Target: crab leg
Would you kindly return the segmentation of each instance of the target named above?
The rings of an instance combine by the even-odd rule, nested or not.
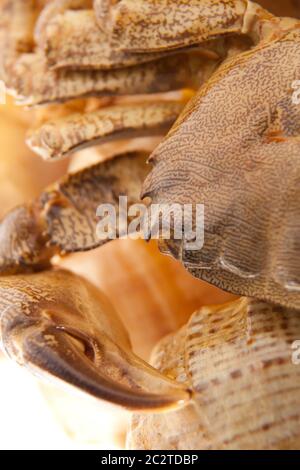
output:
[[[1,9],[0,27],[1,35],[1,47],[8,47],[10,53],[16,54],[32,50],[33,44],[33,28],[39,11],[35,0],[2,0]],[[0,53],[6,52],[4,48]]]
[[[27,142],[31,149],[40,155],[46,160],[51,160],[63,157],[85,146],[98,144],[113,140],[120,138],[131,138],[136,136],[140,136],[164,135],[175,121],[183,108],[183,103],[177,102],[156,102],[108,107],[96,111],[82,114],[71,114],[61,119],[50,121],[43,125],[35,131],[28,137]]]
[[[104,96],[138,94],[156,93],[185,88],[197,88],[213,71],[217,65],[216,61],[204,59],[201,55],[195,53],[191,54],[180,54],[158,60],[151,63],[110,71],[85,71],[49,70],[43,56],[36,54],[23,54],[17,62],[11,65],[7,81],[8,90],[16,97],[19,104],[36,105],[65,101],[75,98],[91,96]]]
[[[99,26],[108,34],[113,48],[117,50],[139,53],[156,52],[188,47],[208,40],[230,35],[248,35],[256,44],[263,39],[275,38],[280,32],[280,19],[274,16],[259,5],[249,0],[183,0],[179,2],[175,0],[142,0],[137,2],[133,0],[94,0],[94,7]]]
[[[55,270],[37,274],[0,278],[0,335],[2,344],[7,354],[21,365],[40,377],[58,379],[83,391],[97,398],[104,399],[131,409],[163,409],[181,406],[189,400],[189,393],[184,385],[180,385],[164,376],[144,362],[132,353],[128,337],[117,315],[105,297],[93,286],[83,279],[67,271]]]
[[[110,241],[109,237],[104,240],[97,235],[97,208],[101,203],[112,204],[115,208],[119,207],[119,195],[128,195],[128,205],[140,202],[140,189],[148,171],[146,163],[147,155],[142,153],[124,154],[112,160],[100,163],[69,176],[48,189],[32,205],[16,208],[5,217],[0,225],[0,274],[4,275],[30,271],[47,267],[49,261],[53,255],[89,250]]]
[[[92,10],[67,10],[63,13],[48,19],[43,28],[39,28],[39,34],[35,36],[37,44],[47,57],[47,62],[49,66],[54,68],[93,69],[115,69],[135,65],[152,61],[166,55],[170,55],[173,51],[166,51],[159,53],[141,53],[137,54],[116,50],[112,46],[107,34],[100,29],[96,21],[94,11]],[[203,56],[217,60],[219,59],[219,54],[217,48],[217,44],[211,43],[206,43],[202,48],[198,47],[198,53],[202,52]]]
[[[107,38],[95,24],[92,10],[81,9],[90,7],[90,2],[51,2],[42,12],[35,34],[35,38],[39,47],[33,52],[35,46],[33,38],[34,21],[39,12],[34,1],[7,0],[1,7],[0,37],[2,48],[6,53],[2,55],[3,74],[8,92],[15,96],[20,104],[35,105],[65,101],[80,97],[157,93],[186,88],[197,88],[212,72],[220,59],[218,47],[208,51],[204,49],[187,55],[177,54],[171,57],[158,59],[162,54],[153,54],[137,55],[114,51]],[[83,33],[92,41],[86,43],[87,50],[78,49],[77,44]],[[64,68],[50,71],[48,61],[53,65]],[[81,68],[112,69],[117,70],[80,70]],[[63,37],[63,48],[60,35],[56,36],[57,26]],[[20,36],[27,47],[20,47]],[[70,27],[66,28],[65,21],[70,18]],[[63,28],[60,28],[59,18],[63,19]],[[73,44],[75,48],[79,55],[74,57]],[[80,28],[76,27],[79,19]],[[71,60],[68,65],[64,60]],[[43,54],[45,48],[48,56]],[[84,15],[84,21],[80,20]],[[83,30],[87,24],[87,30]],[[71,70],[65,69],[71,66]],[[67,58],[71,55],[72,59]]]
[[[145,183],[144,194],[152,197],[154,203],[200,203],[205,205],[205,243],[201,250],[190,251],[175,241],[169,251],[182,261],[193,274],[226,290],[296,308],[300,307],[299,287],[300,283],[299,242],[300,215],[299,196],[300,108],[293,98],[293,83],[300,75],[300,29],[295,21],[293,30],[281,32],[277,39],[238,56],[220,67],[181,115],[167,137],[151,156],[155,166]]]

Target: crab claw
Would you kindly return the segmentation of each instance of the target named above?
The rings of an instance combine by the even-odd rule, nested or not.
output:
[[[97,229],[97,208],[102,202],[111,204],[118,210],[119,195],[127,195],[130,204],[140,202],[140,192],[142,184],[148,172],[146,162],[148,155],[142,152],[135,152],[128,154],[123,154],[111,160],[103,162],[70,175],[44,191],[37,200],[27,206],[17,208],[5,216],[0,225],[0,276],[29,272],[48,268],[52,257],[57,254],[63,254],[89,250],[102,245],[110,240],[98,236]],[[78,195],[78,188],[81,188]]]
[[[293,81],[299,74],[300,40],[300,30],[298,26],[293,30],[282,33],[282,39],[270,43],[264,47],[258,46],[246,54],[234,57],[219,68],[207,84],[201,87],[197,95],[187,106],[165,139],[155,150],[151,157],[154,167],[144,183],[143,194],[151,198],[154,204],[203,204],[205,208],[204,245],[201,249],[189,250],[178,240],[164,242],[164,249],[179,259],[192,274],[233,293],[256,298],[296,309],[300,309],[300,276],[299,253],[300,201],[299,195],[300,167],[299,162],[300,140],[300,109],[293,97]],[[224,109],[220,115],[220,104]],[[280,70],[280,80],[276,79]]]
[[[37,274],[14,276],[2,278],[0,285],[0,334],[2,345],[8,356],[27,368],[36,375],[50,377],[61,380],[97,398],[106,400],[130,409],[162,409],[180,406],[189,399],[189,392],[181,385],[161,374],[132,353],[128,336],[117,315],[107,300],[96,288],[80,277],[63,270],[53,270]]]
[[[79,149],[89,146],[104,143],[113,139],[115,140],[139,136],[148,136],[163,135],[171,126],[176,120],[183,108],[183,102],[177,101],[162,101],[156,100],[156,102],[118,105],[110,106],[98,109],[92,112],[71,114],[67,116],[44,123],[32,132],[27,139],[27,143],[32,149],[46,160],[52,160],[62,158]]]

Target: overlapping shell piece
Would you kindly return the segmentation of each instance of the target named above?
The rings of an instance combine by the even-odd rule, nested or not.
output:
[[[154,352],[152,360],[153,365],[166,375],[174,377],[179,383],[186,384],[193,392],[193,397],[189,404],[181,410],[158,414],[143,414],[133,416],[129,447],[136,449],[192,450],[197,449],[298,449],[300,444],[300,368],[292,362],[292,344],[300,336],[300,317],[292,310],[245,298],[220,306],[204,308],[192,315],[187,325],[176,334],[168,337],[162,341]]]
[[[160,339],[184,325],[194,311],[202,306],[218,303],[223,303],[234,299],[235,297],[191,276],[179,262],[160,254],[157,245],[154,241],[147,243],[142,240],[117,240],[90,252],[78,253],[58,260],[59,266],[72,271],[86,278],[101,289],[109,299],[122,320],[129,334],[133,350],[136,354],[148,361],[154,347]]]
[[[30,121],[30,116],[22,109],[17,108],[12,105],[11,100],[8,99],[6,105],[1,105],[0,112],[1,157],[0,162],[0,198],[1,202],[0,213],[0,219],[4,216],[6,212],[38,195],[47,185],[56,180],[67,171],[68,161],[57,162],[50,166],[37,157],[25,144],[26,135]]]
[[[86,165],[45,189],[31,202],[10,212],[0,224],[0,274],[1,340],[8,355],[39,375],[50,375],[95,396],[132,409],[153,410],[157,413],[134,417],[130,446],[141,448],[299,448],[299,369],[291,361],[291,344],[299,338],[300,277],[299,264],[300,193],[299,148],[300,113],[296,86],[300,76],[300,22],[293,18],[278,18],[249,0],[136,0],[44,0],[1,0],[0,5],[1,78],[18,103],[37,109],[27,139],[29,146],[47,161],[59,160],[85,147],[116,142],[107,154],[115,158],[105,161],[105,150],[90,166]],[[97,206],[109,203],[118,209],[119,195],[126,195],[130,205],[148,196],[155,203],[205,204],[204,247],[198,251],[187,250],[184,240],[160,240],[160,249],[178,259],[192,274],[230,292],[248,297],[220,307],[207,307],[193,314],[185,327],[162,342],[153,359],[154,369],[135,355],[118,315],[94,286],[74,273],[59,269],[62,256],[102,247],[109,239],[99,239],[97,231]],[[150,158],[154,170],[147,167],[149,141],[142,141],[130,152],[135,137],[161,138],[169,132]],[[167,331],[176,330],[184,321],[173,315]],[[298,5],[288,2],[284,11],[294,12]],[[153,336],[161,337],[161,324]],[[178,407],[172,414],[160,412]]]

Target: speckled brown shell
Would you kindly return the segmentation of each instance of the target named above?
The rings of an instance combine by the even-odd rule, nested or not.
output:
[[[118,208],[120,194],[127,195],[129,204],[140,202],[141,185],[148,171],[146,164],[147,154],[140,152],[130,154],[124,154],[110,161],[102,162],[70,175],[48,188],[30,205],[17,208],[7,215],[0,224],[0,275],[19,273],[33,270],[49,264],[51,257],[56,253],[67,253],[92,249],[102,245],[107,241],[98,237],[96,228],[98,220],[96,213],[100,203],[109,203]]]
[[[154,168],[144,186],[144,194],[151,197],[154,203],[200,203],[205,205],[205,245],[200,251],[188,251],[177,243],[171,244],[165,248],[184,263],[193,274],[235,293],[256,297],[296,308],[300,307],[299,233],[300,223],[300,163],[299,156],[300,106],[293,102],[293,83],[300,75],[300,37],[299,28],[291,32],[283,33],[282,37],[225,62],[189,104],[162,144],[157,148],[151,158]]]
[[[39,376],[52,377],[79,388],[92,396],[134,409],[154,408],[166,408],[183,404],[189,397],[189,393],[181,385],[159,373],[132,353],[128,335],[118,316],[105,296],[87,281],[67,271],[53,270],[36,274],[2,277],[0,287],[0,307],[1,311],[0,324],[2,345],[7,354],[17,362]]]
[[[154,410],[158,414],[136,415],[133,421],[130,447],[144,449],[198,449],[298,448],[300,437],[299,369],[292,361],[292,343],[300,337],[299,297],[300,281],[299,261],[300,197],[299,149],[300,108],[294,99],[294,81],[300,79],[300,27],[298,21],[277,18],[249,0],[94,0],[33,1],[5,0],[0,3],[0,23],[1,75],[9,91],[22,105],[49,105],[28,141],[31,147],[48,159],[62,158],[81,147],[124,136],[164,134],[180,113],[179,119],[151,158],[154,168],[149,177],[145,152],[118,155],[114,160],[101,162],[70,175],[44,191],[38,199],[9,213],[0,224],[0,320],[1,340],[8,355],[38,375],[53,376],[94,396],[136,410]],[[246,297],[224,306],[204,308],[192,316],[186,327],[163,341],[155,353],[153,363],[160,373],[134,355],[121,322],[100,292],[84,279],[54,266],[53,256],[94,249],[108,240],[98,240],[96,209],[101,202],[117,206],[119,195],[128,195],[130,204],[140,201],[140,191],[144,182],[144,196],[150,196],[155,203],[205,204],[205,244],[201,251],[189,252],[183,242],[161,241],[161,248],[178,259],[192,274],[226,290]],[[186,88],[197,90],[202,87],[181,114],[183,103],[178,94],[118,101],[120,96],[172,92]],[[161,413],[175,407],[172,413]]]
[[[202,449],[244,450],[249,449],[298,449],[300,444],[300,366],[292,362],[293,344],[300,336],[300,317],[292,310],[273,306],[257,301],[243,298],[235,302],[216,307],[207,307],[194,314],[184,329],[162,341],[154,353],[152,363],[164,373],[175,378],[179,383],[187,383],[194,392],[194,399],[183,409],[162,414],[147,414],[134,416],[128,444],[130,448],[139,449],[189,450]]]

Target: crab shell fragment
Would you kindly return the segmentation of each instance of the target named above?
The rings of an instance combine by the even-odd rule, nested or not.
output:
[[[206,217],[204,247],[199,251],[188,251],[177,242],[171,247],[174,256],[180,259],[189,270],[199,277],[238,294],[251,296],[299,309],[300,270],[299,255],[300,203],[299,139],[300,123],[300,106],[292,101],[293,90],[292,84],[300,73],[300,28],[285,33],[278,39],[234,58],[221,66],[210,81],[202,87],[193,101],[187,107],[162,144],[156,149],[151,158],[155,166],[144,186],[144,195],[151,197],[154,203],[161,203],[204,204]],[[281,73],[277,72],[279,62]],[[220,101],[223,109],[220,114]]]
[[[94,396],[136,410],[154,410],[156,414],[134,416],[129,446],[136,448],[193,449],[299,448],[300,430],[299,369],[292,361],[292,345],[300,336],[300,295],[299,230],[300,226],[299,105],[294,98],[295,82],[300,78],[300,23],[296,19],[276,17],[253,2],[245,0],[182,0],[147,0],[41,2],[4,0],[0,28],[2,74],[8,88],[21,104],[34,105],[61,103],[77,98],[79,113],[67,107],[62,113],[55,108],[49,122],[43,117],[28,137],[28,144],[47,160],[59,159],[84,146],[104,143],[109,139],[164,135],[178,117],[175,124],[150,158],[153,168],[149,175],[148,154],[142,151],[123,154],[70,175],[47,189],[34,201],[9,213],[0,225],[1,339],[7,354],[37,374],[51,375]],[[119,195],[128,195],[130,203],[141,202],[141,191],[155,203],[205,204],[205,243],[201,251],[188,251],[183,240],[161,240],[161,249],[176,258],[195,276],[244,297],[228,305],[205,308],[195,313],[180,331],[163,340],[153,357],[153,368],[134,355],[120,319],[95,288],[79,277],[53,267],[52,257],[97,248],[109,240],[98,240],[96,209],[101,202],[117,205]],[[154,94],[184,89],[199,90],[182,112],[185,94],[178,93],[169,97]],[[122,95],[140,95],[131,102],[122,102]],[[176,407],[171,415],[162,411]]]

